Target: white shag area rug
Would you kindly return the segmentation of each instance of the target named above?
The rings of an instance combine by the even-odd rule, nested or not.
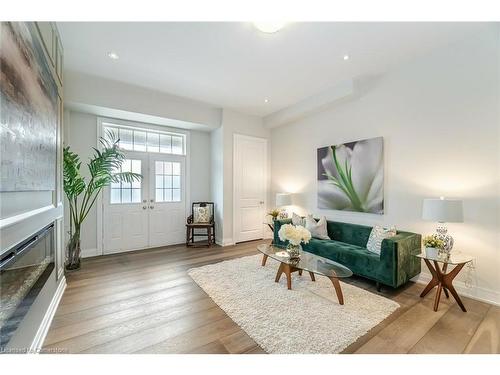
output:
[[[333,285],[328,278],[316,274],[316,282],[312,282],[307,271],[300,277],[297,272],[292,274],[292,291],[286,288],[286,276],[283,274],[279,283],[274,282],[279,262],[269,258],[265,267],[260,266],[262,255],[255,255],[222,262],[188,270],[189,275],[228,315],[236,323],[268,353],[292,354],[321,353],[339,353],[386,318],[400,306],[396,302],[346,283],[341,282],[345,305],[339,305]]]

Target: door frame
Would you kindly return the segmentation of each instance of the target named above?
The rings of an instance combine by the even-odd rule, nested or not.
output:
[[[190,131],[178,128],[133,121],[125,120],[109,117],[97,116],[96,121],[96,148],[100,149],[101,146],[99,140],[103,135],[103,123],[107,122],[116,124],[117,125],[129,126],[146,130],[173,132],[176,133],[183,134],[185,137],[186,146],[184,155],[175,155],[178,156],[183,156],[185,159],[185,205],[186,218],[189,214],[191,206],[191,193],[190,182],[191,178],[190,167],[190,152],[191,144]],[[104,245],[104,231],[103,218],[104,204],[103,197],[104,191],[101,191],[96,201],[96,224],[97,228],[96,232],[97,236],[97,246],[96,255],[100,256],[105,254],[103,253]]]
[[[264,161],[265,159],[264,172],[265,179],[264,186],[264,202],[263,206],[266,213],[268,209],[267,204],[268,203],[269,185],[270,180],[269,177],[269,167],[268,165],[269,161],[268,157],[269,149],[268,150],[269,143],[267,138],[257,137],[234,133],[233,136],[233,165],[232,169],[233,173],[233,190],[232,225],[232,244],[237,244],[237,222],[236,218],[237,210],[237,197],[240,189],[239,182],[239,171],[236,167],[237,157],[237,149],[240,140],[255,140],[263,142],[265,146],[265,150]],[[262,228],[263,238],[266,238],[265,230],[264,217],[262,219]]]

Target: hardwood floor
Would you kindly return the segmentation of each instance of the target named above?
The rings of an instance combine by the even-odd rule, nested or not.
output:
[[[262,349],[221,310],[187,274],[187,269],[242,256],[257,254],[256,245],[266,241],[256,241],[230,247],[196,248],[177,246],[84,259],[81,270],[67,275],[68,286],[56,313],[45,342],[45,348],[59,348],[71,353],[265,353]],[[410,283],[400,289],[382,288],[381,294],[401,304],[400,309],[345,350],[344,353],[500,353],[500,308],[466,298],[462,298],[469,312],[463,313],[454,301],[443,299],[437,312],[433,311],[433,291],[423,299],[418,296],[424,285]],[[354,276],[346,281],[377,294],[374,283]]]

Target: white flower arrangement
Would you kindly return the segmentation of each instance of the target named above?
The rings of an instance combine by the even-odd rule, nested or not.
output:
[[[285,224],[279,229],[278,235],[281,241],[285,241],[287,240],[293,245],[297,246],[303,243],[307,244],[311,238],[311,232],[304,227],[299,225],[295,226],[291,224]]]

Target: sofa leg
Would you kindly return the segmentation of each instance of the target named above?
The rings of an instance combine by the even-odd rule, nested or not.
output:
[[[378,292],[382,291],[381,290],[381,286],[380,282],[376,282],[376,287]]]

